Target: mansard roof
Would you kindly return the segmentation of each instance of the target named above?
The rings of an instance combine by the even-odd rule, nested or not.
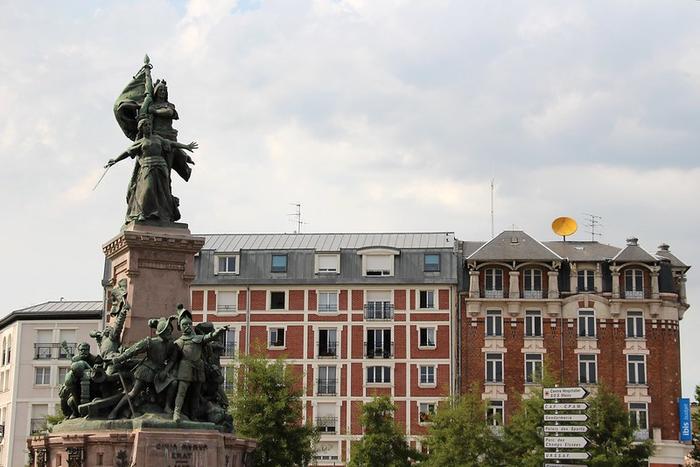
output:
[[[627,246],[623,249],[615,256],[612,259],[613,262],[620,263],[628,262],[651,263],[657,263],[658,259],[639,246],[637,238],[632,237],[627,240]]]
[[[99,301],[49,301],[13,311],[0,320],[0,330],[18,320],[45,320],[49,321],[53,320],[72,319],[101,319],[103,312],[103,302]]]
[[[560,256],[574,262],[596,262],[609,260],[618,254],[622,249],[611,245],[604,244],[594,241],[573,241],[567,240],[565,241],[549,241],[543,243],[546,245]]]
[[[657,258],[664,259],[669,261],[672,267],[685,268],[687,269],[691,267],[684,263],[678,258],[670,252],[670,248],[668,244],[662,244],[657,248],[659,248],[655,255]]]
[[[485,243],[467,257],[467,261],[560,261],[562,258],[548,247],[521,230],[507,230],[502,232],[491,240]]]

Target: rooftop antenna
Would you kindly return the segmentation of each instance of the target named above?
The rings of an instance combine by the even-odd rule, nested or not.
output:
[[[573,218],[569,217],[557,217],[552,223],[551,227],[554,233],[562,236],[563,241],[566,241],[566,237],[572,235],[576,232],[578,227],[576,222]]]
[[[297,228],[294,232],[295,234],[297,233],[301,233],[301,227],[303,224],[307,224],[306,222],[302,221],[301,208],[301,204],[299,203],[288,203],[291,205],[296,207],[296,211],[293,213],[288,214],[288,216],[292,216],[295,220],[294,219],[295,224],[296,222]]]
[[[491,237],[493,240],[494,236],[494,182],[495,178],[492,178],[490,182],[490,200],[491,228]]]
[[[602,233],[596,231],[598,229],[604,226],[600,221],[602,220],[602,217],[594,214],[588,213],[584,213],[585,216],[587,216],[587,222],[585,225],[590,229],[585,232],[591,233],[591,241],[596,241],[596,237],[602,237]]]

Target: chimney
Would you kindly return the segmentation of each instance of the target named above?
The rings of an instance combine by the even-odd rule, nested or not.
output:
[[[626,241],[628,246],[638,246],[638,238],[634,237],[629,237],[631,238],[627,238]]]
[[[658,246],[659,251],[669,251],[670,247],[668,244],[664,243],[663,243]]]

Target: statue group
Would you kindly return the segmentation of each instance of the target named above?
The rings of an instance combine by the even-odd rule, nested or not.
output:
[[[177,172],[185,181],[189,180],[191,173],[190,165],[195,163],[184,151],[192,151],[198,147],[196,141],[185,145],[177,141],[177,131],[172,126],[172,122],[179,117],[174,105],[168,101],[168,88],[165,80],[152,81],[150,59],[146,56],[144,65],[125,88],[115,102],[114,109],[115,117],[125,135],[134,142],[125,151],[107,162],[106,169],[127,158],[136,159],[132,176],[127,189],[127,207],[126,222],[156,221],[170,223],[180,219],[179,199],[172,195],[171,170]]]
[[[89,343],[80,343],[59,393],[63,412],[69,419],[79,417],[109,420],[138,417],[145,414],[158,414],[175,422],[186,420],[214,423],[224,431],[232,432],[233,422],[228,412],[228,401],[223,388],[224,380],[220,360],[224,347],[219,336],[228,326],[215,329],[211,323],[206,322],[193,325],[191,313],[180,304],[174,315],[148,321],[153,334],[127,347],[122,346],[121,337],[125,321],[130,311],[124,278],[111,291],[111,308],[109,312],[112,324],[90,334],[97,342],[98,353],[93,354]],[[180,337],[173,336],[176,329],[180,331]]]

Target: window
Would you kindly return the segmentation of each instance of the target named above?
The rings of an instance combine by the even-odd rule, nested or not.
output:
[[[270,309],[274,310],[279,309],[286,309],[286,293],[283,291],[270,291]]]
[[[579,382],[586,384],[594,384],[597,382],[596,355],[594,354],[579,354]]]
[[[335,433],[337,421],[335,404],[319,403],[316,407],[316,425],[319,432],[324,433]]]
[[[222,291],[217,293],[217,311],[224,312],[235,312],[237,309],[237,293],[232,291]]]
[[[48,414],[48,404],[33,404],[31,407],[30,430],[31,434],[37,434],[41,432],[46,430],[46,418]]]
[[[419,423],[430,423],[432,418],[435,414],[436,410],[436,402],[420,402],[419,405]]]
[[[227,357],[231,357],[235,356],[236,342],[236,329],[227,329],[221,336],[223,348],[223,356]]]
[[[578,292],[591,292],[595,291],[594,280],[594,270],[579,270],[577,274],[578,284]]]
[[[46,385],[50,384],[50,375],[51,371],[50,367],[35,367],[35,385]]]
[[[440,254],[424,254],[424,272],[440,272],[441,268],[440,259]]]
[[[646,374],[645,355],[627,355],[628,371],[628,384],[646,384]]]
[[[431,327],[425,328],[419,328],[419,347],[435,347],[436,345],[435,328]]]
[[[287,273],[287,254],[273,254],[272,257],[271,272],[276,273]]]
[[[500,353],[486,353],[486,381],[488,382],[503,383],[503,355]]]
[[[237,256],[218,256],[217,267],[218,265],[217,273],[236,273],[238,272],[237,268],[238,260]]]
[[[642,270],[638,269],[629,269],[625,271],[625,298],[644,298],[643,279],[643,274]]]
[[[540,382],[542,375],[542,354],[525,354],[525,383],[536,383]]]
[[[540,311],[526,311],[525,322],[525,335],[528,337],[542,337],[542,317]]]
[[[223,382],[222,384],[225,392],[229,393],[233,392],[236,388],[237,376],[237,371],[236,367],[229,366],[222,367],[223,378]]]
[[[394,255],[365,255],[366,266],[365,275],[370,276],[389,276],[393,275],[393,265]]]
[[[371,366],[367,368],[367,383],[391,383],[391,368],[387,366]]]
[[[334,312],[338,311],[338,291],[319,291],[318,296],[318,312]]]
[[[367,332],[366,348],[367,358],[390,358],[392,355],[392,350],[393,344],[391,341],[391,329],[368,329]]]
[[[578,337],[596,337],[596,327],[595,314],[593,310],[579,310],[578,315]]]
[[[285,347],[285,328],[269,328],[269,347]]]
[[[490,268],[485,270],[485,294],[486,298],[503,298],[503,271],[500,269],[494,268]]]
[[[316,257],[317,273],[339,273],[339,254],[317,254]]]
[[[76,351],[77,344],[76,329],[61,329],[59,332],[59,359],[70,359],[75,355]]]
[[[391,302],[391,291],[376,291],[372,290],[366,292],[365,319],[370,320],[384,320],[393,319],[394,306]]]
[[[337,329],[319,329],[318,353],[319,357],[337,357]]]
[[[320,366],[318,369],[319,373],[317,391],[317,395],[334,395],[337,393],[336,390],[337,385],[336,384],[336,366]]]
[[[523,297],[526,298],[542,298],[542,271],[539,269],[526,269],[524,272]]]
[[[640,338],[644,337],[644,319],[642,311],[631,311],[627,313],[626,328],[626,334],[628,338]]]
[[[502,315],[500,310],[488,310],[486,318],[486,336],[496,336],[501,337],[503,334]]]
[[[37,330],[37,338],[35,346],[35,359],[49,359],[53,358],[53,350],[52,352],[53,344],[53,330]]]
[[[419,383],[425,385],[432,385],[436,384],[435,375],[435,366],[427,366],[421,365],[419,368],[420,378]]]
[[[434,309],[434,290],[420,290],[419,293],[419,309]]]
[[[488,401],[486,413],[486,417],[488,425],[497,426],[502,426],[504,421],[504,405],[503,401],[495,401]]]
[[[629,409],[630,423],[635,429],[640,431],[644,430],[645,431],[649,429],[648,424],[648,409],[646,403],[629,403]]]
[[[58,376],[57,385],[62,385],[65,381],[66,376],[70,368],[66,367],[59,367],[58,370]]]

